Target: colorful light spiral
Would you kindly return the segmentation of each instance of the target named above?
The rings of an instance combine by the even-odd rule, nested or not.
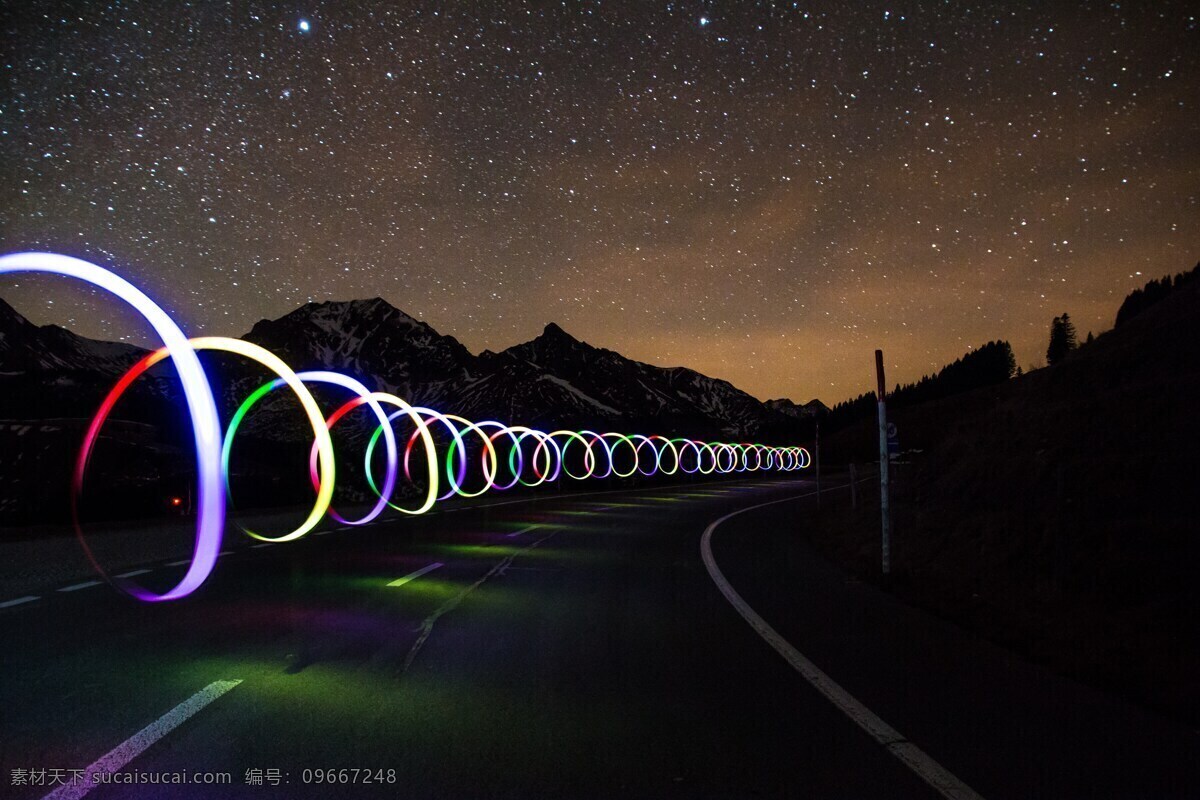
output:
[[[166,312],[130,283],[103,267],[72,257],[47,253],[19,253],[0,257],[0,273],[19,272],[51,273],[85,281],[118,297],[139,312],[155,330],[164,345],[133,364],[108,393],[88,427],[76,463],[72,483],[72,510],[77,534],[90,560],[104,577],[130,596],[149,602],[181,599],[199,588],[214,570],[224,531],[227,507],[234,497],[228,474],[233,444],[247,414],[268,394],[287,385],[301,406],[314,435],[308,468],[316,498],[303,523],[285,534],[269,536],[238,525],[249,536],[267,542],[294,541],[312,531],[327,515],[346,525],[365,525],[375,520],[389,507],[408,515],[420,515],[453,496],[468,498],[521,486],[532,487],[563,480],[684,474],[726,474],[764,471],[789,472],[808,468],[812,458],[804,447],[702,441],[653,435],[561,430],[550,432],[490,420],[479,422],[409,404],[395,395],[372,391],[352,377],[329,371],[296,372],[270,351],[246,341],[222,337],[187,338]],[[196,533],[193,556],[183,577],[172,589],[158,595],[125,579],[109,577],[84,540],[77,510],[90,457],[102,428],[119,399],[150,367],[170,359],[181,382],[193,428],[198,478]],[[365,447],[363,466],[366,483],[377,500],[363,516],[348,520],[331,507],[337,478],[331,429],[351,411],[365,405],[376,421]],[[196,354],[201,350],[218,350],[249,359],[278,376],[251,393],[236,409],[223,433],[209,380]],[[348,390],[353,396],[326,417],[306,384],[324,384]],[[395,502],[402,480],[425,496],[413,509]],[[375,455],[381,438],[384,443],[384,477],[378,479]],[[397,438],[396,420],[413,429],[406,437]],[[447,437],[448,443],[440,447],[436,435]]]

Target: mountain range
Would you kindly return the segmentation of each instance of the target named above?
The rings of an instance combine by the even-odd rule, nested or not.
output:
[[[88,339],[56,325],[37,326],[27,320],[0,298],[0,375],[10,375],[29,372],[62,372],[85,371],[116,375],[121,373],[145,351],[131,345]]]
[[[475,419],[492,419],[541,427],[577,427],[740,440],[797,440],[809,419],[826,408],[817,400],[801,406],[787,399],[763,402],[723,380],[682,367],[657,367],[581,341],[551,322],[535,339],[497,352],[472,353],[452,336],[444,335],[379,298],[307,304],[277,319],[259,321],[243,338],[268,348],[296,369],[331,369],[357,377],[372,388],[391,392],[413,403]],[[131,345],[91,340],[54,325],[36,326],[0,300],[0,418],[89,417],[104,388],[145,351]],[[250,373],[234,368],[229,399],[243,390]]]

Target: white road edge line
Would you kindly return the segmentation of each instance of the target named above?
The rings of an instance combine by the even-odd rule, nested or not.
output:
[[[506,534],[506,538],[514,538],[521,535],[537,529],[542,526],[539,524],[534,524],[520,530],[510,533]]]
[[[63,785],[46,795],[42,800],[78,800],[102,784],[93,782],[93,776],[99,774],[112,774],[123,768],[148,748],[212,702],[242,682],[241,680],[224,680],[211,683],[87,767],[84,776],[77,783]]]
[[[386,585],[390,587],[396,587],[401,586],[434,570],[443,566],[442,562],[434,562],[414,572],[393,581]]]
[[[115,575],[116,578],[128,578],[152,572],[150,569],[136,569]]]
[[[40,599],[40,596],[24,596],[0,603],[0,609],[11,607],[35,601]]]
[[[90,580],[56,589],[59,592],[72,592],[86,588],[101,585],[103,581],[95,580]]]
[[[709,574],[727,600],[761,637],[793,666],[811,685],[871,736],[945,798],[952,800],[984,800],[981,796],[893,728],[843,688],[788,642],[751,608],[726,579],[716,563],[711,548],[711,537],[718,526],[735,516],[764,507],[815,495],[816,491],[749,506],[727,514],[714,521],[705,529],[700,542],[701,555]]]
[[[165,563],[164,566],[168,567],[172,567],[186,565],[192,563],[193,559],[189,558]]]

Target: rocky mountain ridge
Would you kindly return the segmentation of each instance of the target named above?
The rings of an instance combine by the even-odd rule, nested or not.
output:
[[[496,419],[524,424],[600,428],[746,440],[795,434],[795,423],[808,417],[819,401],[800,406],[788,401],[762,402],[729,383],[683,367],[657,367],[577,339],[552,322],[536,338],[498,352],[472,353],[458,341],[378,298],[362,300],[309,303],[277,319],[260,321],[243,337],[276,353],[296,370],[329,369],[355,376],[371,387],[394,393],[412,403],[477,419]],[[68,374],[98,385],[118,374],[145,351],[131,345],[93,341],[56,326],[37,327],[0,300],[0,382],[26,386]],[[20,403],[5,403],[0,415],[20,416]],[[24,413],[35,417],[39,410],[31,401]],[[78,409],[80,415],[90,415],[91,407]],[[235,379],[244,373],[231,367]]]

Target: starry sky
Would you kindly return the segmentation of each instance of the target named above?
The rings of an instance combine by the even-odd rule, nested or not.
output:
[[[0,30],[0,250],[49,249],[112,265],[165,305],[191,333],[238,335],[307,301],[380,296],[478,351],[528,340],[551,319],[585,340],[658,365],[682,364],[730,381],[758,396],[837,401],[873,387],[873,349],[884,347],[890,382],[914,380],[990,339],[1008,338],[1024,368],[1042,362],[1051,318],[1069,311],[1081,334],[1108,329],[1124,294],[1152,277],[1189,268],[1200,258],[1200,12],[1190,3],[898,3],[568,2],[46,3],[5,4]],[[119,306],[60,280],[5,277],[0,294],[37,323],[58,322],[87,335],[149,342],[141,325]]]

